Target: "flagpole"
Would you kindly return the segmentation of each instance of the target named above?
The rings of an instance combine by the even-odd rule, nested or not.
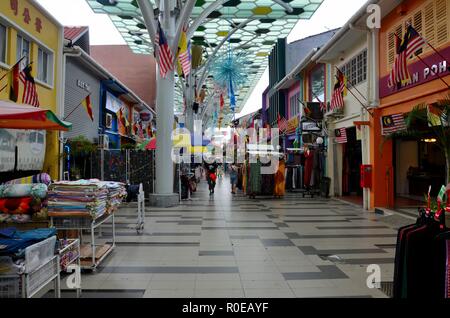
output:
[[[63,119],[63,121],[67,120],[68,117],[77,110],[79,106],[81,106],[84,100],[89,96],[91,96],[92,93],[90,93],[84,98],[83,98],[81,102]]]
[[[421,62],[431,70],[431,68],[419,55],[415,54],[414,54]],[[436,74],[441,81],[450,89],[450,87],[448,83],[437,73]],[[401,42],[399,43],[402,43],[402,40],[397,33],[394,33],[394,34]],[[434,49],[436,53],[437,53],[442,57],[428,42],[424,39],[427,44]]]
[[[15,67],[27,56],[25,54],[21,59],[12,66],[9,71],[5,73],[0,79],[0,81],[4,79],[14,68]]]
[[[446,59],[438,50],[434,48],[434,46],[429,43],[424,37],[419,34],[426,44],[438,55],[443,59],[446,61],[447,61],[447,57]],[[410,25],[412,29],[417,33],[418,33],[410,23],[408,23],[408,28]]]
[[[372,118],[373,116],[373,115],[369,110],[361,101],[348,87],[348,85],[345,85],[345,86],[347,89],[354,97],[362,106],[368,113]],[[351,86],[356,89],[361,96],[363,96],[353,85]],[[337,66],[335,66],[337,70],[343,74],[339,69]],[[348,81],[347,82],[348,84]]]
[[[352,87],[353,88],[357,91],[359,95],[365,99],[367,102],[367,99],[353,84],[348,81],[347,82],[348,85],[349,82]],[[336,66],[335,67],[341,74],[345,74]],[[349,91],[348,86],[347,84],[346,86]]]
[[[315,94],[313,90],[311,90],[312,95],[313,93],[314,98],[316,98],[319,102],[320,104],[325,106],[325,112],[327,109],[326,110],[327,105],[323,102],[321,101],[319,97]]]

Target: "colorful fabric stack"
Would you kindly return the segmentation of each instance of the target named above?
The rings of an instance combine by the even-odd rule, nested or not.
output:
[[[36,175],[22,178],[9,181],[4,184],[37,184],[41,183],[43,184],[50,185],[51,181],[51,176],[46,173],[43,173]]]
[[[48,215],[56,217],[90,217],[95,219],[106,213],[113,212],[112,208],[118,206],[122,200],[122,196],[125,189],[121,184],[113,182],[103,182],[95,179],[89,180],[67,181],[61,181],[53,183],[49,188],[48,200],[49,202]]]
[[[119,206],[122,203],[123,199],[127,197],[127,192],[124,184],[116,182],[108,182],[107,181],[106,186],[108,189],[108,202],[107,207],[108,213],[114,212]]]
[[[30,221],[33,214],[41,212],[42,209],[46,207],[47,203],[46,199],[48,190],[47,185],[42,183],[40,184],[10,184],[0,185],[0,222],[26,223]]]

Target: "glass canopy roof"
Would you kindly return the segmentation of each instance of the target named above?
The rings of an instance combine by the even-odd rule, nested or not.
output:
[[[218,54],[223,53],[231,46],[232,50],[246,50],[249,66],[248,83],[239,89],[236,98],[237,102],[236,113],[241,110],[267,67],[267,57],[270,53],[277,39],[287,37],[299,19],[310,19],[324,0],[280,0],[293,7],[293,12],[289,13],[279,4],[271,0],[229,0],[209,15],[205,21],[195,32],[192,39],[193,44],[204,46],[207,55],[211,55],[213,51],[235,26],[249,19],[254,19],[232,35],[229,40],[229,44],[224,45]],[[140,54],[151,54],[153,49],[139,8],[136,0],[86,0],[95,12],[108,14],[116,27],[133,52]],[[190,19],[198,17],[215,0],[197,0]],[[175,112],[182,112],[183,102],[177,102]],[[176,95],[178,101],[182,101],[180,91]]]

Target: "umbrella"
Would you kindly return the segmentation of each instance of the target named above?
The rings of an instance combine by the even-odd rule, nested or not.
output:
[[[15,129],[49,130],[54,130],[69,131],[73,127],[71,123],[60,120],[52,111],[45,109],[33,107],[28,105],[18,104],[6,101],[0,101],[0,128]]]

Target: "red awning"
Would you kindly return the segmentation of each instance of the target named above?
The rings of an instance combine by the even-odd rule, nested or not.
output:
[[[0,101],[0,128],[17,129],[49,130],[56,130],[67,131],[71,129],[72,125],[71,123],[65,122],[59,119],[52,111],[27,105],[13,103],[8,101]]]

